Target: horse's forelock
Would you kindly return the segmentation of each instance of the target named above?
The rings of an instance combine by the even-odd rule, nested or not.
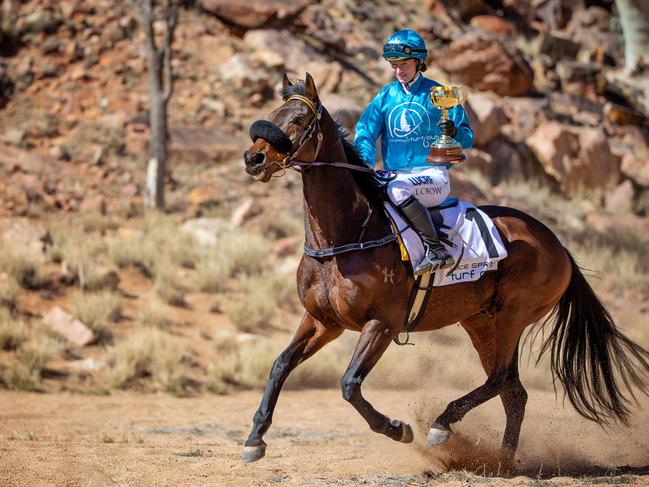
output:
[[[285,88],[281,89],[280,93],[284,102],[291,96],[296,95],[306,96],[305,80],[299,80],[295,83]]]

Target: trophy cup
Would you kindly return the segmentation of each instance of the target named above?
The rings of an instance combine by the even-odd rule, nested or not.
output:
[[[466,155],[463,154],[461,144],[451,137],[445,134],[441,134],[431,145],[429,153],[426,162],[437,164],[450,164],[462,162],[466,159]],[[436,86],[431,89],[430,96],[431,103],[442,111],[441,121],[448,120],[448,110],[453,107],[464,102],[468,95],[468,91],[465,87],[451,86]]]

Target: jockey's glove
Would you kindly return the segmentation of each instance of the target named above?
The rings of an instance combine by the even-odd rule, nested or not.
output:
[[[452,138],[456,135],[457,131],[453,121],[449,120],[441,120],[438,125],[440,132],[444,135],[446,135]]]

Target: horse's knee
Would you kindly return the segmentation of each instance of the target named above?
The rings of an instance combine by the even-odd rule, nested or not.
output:
[[[352,378],[343,377],[340,383],[343,397],[346,401],[351,402],[356,395],[360,387],[360,381],[356,379]]]

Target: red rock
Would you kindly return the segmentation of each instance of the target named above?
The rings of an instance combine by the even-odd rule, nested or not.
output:
[[[500,38],[513,36],[514,32],[513,26],[503,18],[491,15],[477,15],[470,19],[470,25],[488,32]]]
[[[477,146],[484,146],[487,144],[499,134],[501,128],[508,120],[502,108],[495,97],[483,93],[475,92],[470,94],[464,106],[475,136],[474,143]]]
[[[519,50],[512,44],[503,42],[481,31],[473,31],[465,34],[455,40],[445,49],[434,55],[434,62],[451,76],[454,82],[464,84],[481,91],[492,91],[500,95],[513,96],[520,96],[530,92],[533,87],[533,71]]]
[[[200,3],[203,9],[228,23],[245,29],[258,28],[272,24],[277,24],[282,25],[281,20],[286,18],[295,16],[310,3],[308,0],[249,0],[245,2],[233,2],[230,0],[201,0]]]
[[[632,212],[634,205],[634,190],[632,182],[627,179],[615,188],[608,191],[604,194],[604,205],[606,209],[612,213],[625,212]]]

